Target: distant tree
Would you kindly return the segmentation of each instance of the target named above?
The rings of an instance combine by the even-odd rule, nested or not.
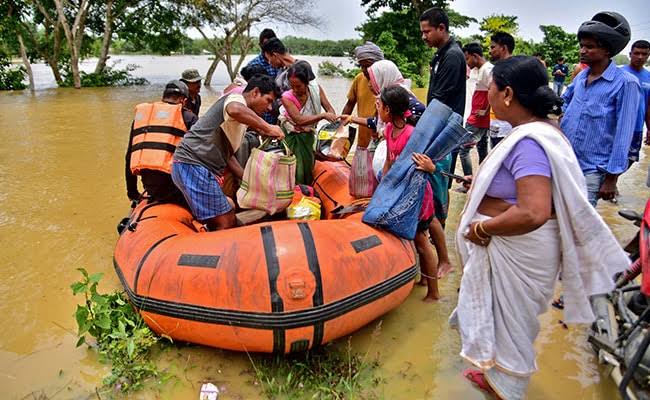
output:
[[[27,4],[21,0],[6,0],[0,4],[0,42],[2,42],[0,52],[9,55],[15,52],[16,48],[18,53],[23,61],[24,69],[16,73],[12,72],[14,79],[19,75],[21,71],[27,74],[29,83],[29,87],[32,92],[35,90],[33,73],[24,38],[26,33],[21,23],[26,17],[28,10]],[[13,86],[15,89],[21,85],[2,85],[5,87]]]
[[[64,4],[63,0],[54,0],[58,20],[64,31],[70,54],[70,64],[74,85],[77,89],[81,88],[81,82],[79,66],[80,61],[87,16],[91,5],[90,0],[81,0],[78,5],[67,2]],[[36,3],[42,3],[43,0],[32,0]]]
[[[14,5],[13,22],[17,24],[16,33],[20,35],[29,60],[43,59],[52,71],[55,81],[61,86],[63,80],[60,68],[61,64],[68,56],[64,46],[65,38],[54,4],[51,0],[44,1],[26,0],[9,0],[0,2],[5,6]]]
[[[579,47],[576,33],[569,33],[563,30],[561,27],[553,25],[541,25],[540,28],[544,35],[542,42],[538,45],[538,50],[549,60],[549,64],[554,64],[559,57],[565,57],[566,63],[577,63],[579,60]]]
[[[504,32],[509,33],[516,38],[519,27],[517,16],[512,16],[500,14],[493,14],[483,18],[479,24],[479,29],[484,36],[483,45],[486,50],[489,49],[491,36],[497,32]],[[515,46],[516,51],[518,46]]]
[[[249,0],[242,1],[234,0],[179,0],[176,5],[180,15],[184,16],[186,24],[190,27],[196,28],[209,44],[215,58],[208,70],[205,79],[205,84],[210,85],[214,71],[220,62],[224,62],[231,81],[235,78],[244,60],[244,56],[253,48],[255,41],[250,35],[251,27],[265,22],[284,23],[295,26],[306,25],[317,25],[318,19],[313,15],[314,0],[277,0],[271,1]],[[241,55],[236,63],[232,60],[235,53]],[[209,36],[209,31],[215,33]]]

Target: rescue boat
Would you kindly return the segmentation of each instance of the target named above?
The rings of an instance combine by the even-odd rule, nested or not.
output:
[[[200,225],[185,208],[170,204],[141,203],[133,209],[125,228],[121,232],[114,254],[114,267],[126,293],[149,327],[158,334],[178,340],[237,351],[286,353],[307,350],[349,334],[400,305],[412,290],[416,273],[416,257],[412,243],[361,222],[361,212],[355,209],[355,199],[348,195],[349,166],[342,162],[317,162],[314,173],[314,187],[323,202],[323,219],[316,221],[268,221],[217,232],[201,232]]]

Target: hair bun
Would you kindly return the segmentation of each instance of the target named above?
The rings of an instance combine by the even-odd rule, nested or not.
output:
[[[535,90],[532,97],[532,112],[538,117],[543,118],[547,118],[549,114],[560,115],[562,111],[563,100],[547,85],[542,85]]]

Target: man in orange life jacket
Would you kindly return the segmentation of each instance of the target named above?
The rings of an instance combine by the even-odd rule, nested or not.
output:
[[[171,179],[171,165],[176,147],[186,132],[198,119],[194,113],[185,107],[189,94],[188,85],[178,80],[172,80],[167,84],[163,93],[162,100],[154,103],[143,103],[135,106],[135,115],[131,130],[130,137],[125,159],[126,163],[125,174],[128,199],[137,200],[141,197],[137,187],[137,175],[141,176],[144,189],[153,201],[176,203],[187,207],[184,197]]]

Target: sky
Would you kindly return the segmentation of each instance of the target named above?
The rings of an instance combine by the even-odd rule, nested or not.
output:
[[[455,0],[451,2],[452,8],[464,15],[471,16],[479,20],[492,14],[516,15],[520,26],[519,35],[524,38],[540,41],[543,37],[538,25],[558,25],[570,32],[576,32],[582,22],[588,20],[599,11],[606,10],[619,12],[627,18],[632,30],[632,41],[639,39],[650,40],[650,14],[647,0],[586,0],[582,1],[562,0]],[[289,35],[313,38],[338,40],[348,38],[359,38],[360,34],[354,29],[367,19],[364,8],[360,4],[360,0],[317,0],[315,13],[323,19],[324,23],[317,28],[295,27],[269,24],[280,37]],[[474,23],[468,28],[453,31],[457,35],[464,36],[479,33],[478,24]]]

